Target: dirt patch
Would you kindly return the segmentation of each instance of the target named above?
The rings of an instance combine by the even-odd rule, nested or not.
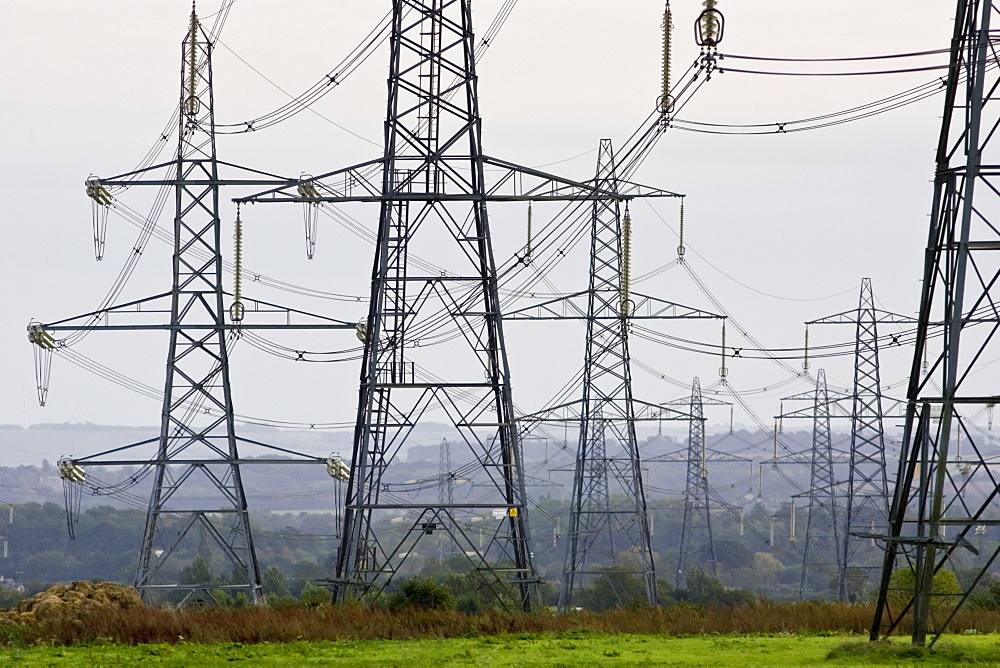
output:
[[[107,582],[94,583],[89,581],[78,581],[65,585],[57,585],[32,597],[19,602],[13,610],[0,610],[0,622],[27,624],[65,619],[78,619],[85,613],[96,610],[109,609],[125,610],[145,606],[135,588]]]

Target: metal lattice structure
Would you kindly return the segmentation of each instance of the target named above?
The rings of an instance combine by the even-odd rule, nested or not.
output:
[[[447,532],[483,574],[499,600],[506,600],[504,585],[509,581],[517,589],[516,606],[530,608],[535,579],[530,553],[521,455],[514,427],[508,363],[502,330],[495,265],[484,198],[486,194],[474,60],[471,3],[442,0],[394,2],[385,156],[382,163],[381,208],[351,476],[346,507],[345,536],[338,556],[335,597],[343,601],[350,589],[357,598],[382,589],[422,535],[438,530]],[[432,404],[444,410],[489,477],[490,493],[475,504],[402,507],[382,496],[382,478],[403,438]],[[438,298],[469,345],[453,361],[455,371],[445,383],[418,376],[408,345],[409,329],[418,324],[421,306],[432,295]],[[447,228],[466,262],[444,281],[412,278],[406,256],[419,228],[435,225]],[[412,529],[386,543],[377,531],[377,522],[394,509],[408,511]],[[467,531],[471,517],[497,507],[502,511],[488,531],[489,545],[481,550]]]
[[[831,403],[827,388],[825,371],[820,369],[817,374],[814,402],[814,411],[807,528],[803,551],[802,570],[799,592],[800,599],[807,590],[810,573],[833,571],[839,580],[843,571],[840,548],[838,518],[836,479],[834,474],[830,411]]]
[[[439,448],[439,475],[438,506],[448,508],[454,505],[454,493],[456,481],[455,471],[452,464],[451,445],[448,439],[442,439]],[[438,559],[442,561],[454,553],[454,544],[448,540],[439,540],[438,551]]]
[[[628,316],[631,305],[628,290],[629,217],[617,200],[606,200],[593,203],[585,359],[583,370],[583,394],[580,409],[580,429],[559,605],[564,612],[574,606],[574,596],[587,580],[599,577],[610,567],[641,578],[649,605],[659,605],[640,459],[636,433],[628,343]],[[616,160],[611,141],[601,140],[595,183],[604,190],[618,192]],[[600,319],[598,315],[617,312],[618,319]],[[612,493],[621,495],[613,501]]]
[[[620,576],[639,577],[648,604],[658,604],[642,475],[642,463],[635,434],[635,422],[688,419],[688,413],[638,400],[633,395],[628,340],[629,324],[635,320],[665,320],[720,317],[707,312],[630,291],[629,276],[631,221],[626,202],[633,197],[680,197],[675,193],[629,184],[618,177],[615,154],[610,140],[601,140],[595,186],[620,196],[595,200],[591,213],[591,240],[589,289],[508,312],[504,320],[585,320],[586,338],[580,399],[519,418],[523,424],[553,421],[579,424],[579,436],[566,537],[566,553],[560,590],[559,609],[565,611],[576,607],[579,590],[603,577],[615,589]],[[630,603],[629,597],[618,591],[620,604]]]
[[[234,571],[234,579],[242,585],[253,603],[260,599],[260,571],[254,550],[247,507],[239,466],[233,462],[239,458],[235,429],[229,370],[227,333],[219,327],[225,319],[220,243],[219,186],[191,184],[196,180],[219,180],[214,127],[214,100],[210,59],[212,45],[193,14],[190,32],[185,42],[179,137],[176,164],[174,239],[174,282],[171,294],[171,327],[158,457],[136,580],[138,590],[157,587],[158,571],[170,560],[156,555],[156,550],[172,551],[175,541],[194,528],[210,536],[221,548]],[[210,479],[231,508],[170,507],[182,497],[182,489],[192,476],[203,476]],[[167,462],[196,449],[214,451],[223,461],[214,466],[191,464],[171,467]],[[193,256],[190,250],[211,248],[209,261]],[[191,406],[218,408],[212,415],[190,410]],[[190,326],[202,324],[215,325],[195,333]]]
[[[690,402],[690,415],[684,509],[679,549],[678,563],[675,583],[678,588],[684,586],[688,564],[693,563],[715,576],[717,570],[717,559],[711,525],[710,503],[707,462],[708,456],[702,393],[699,378],[693,380]],[[707,553],[700,544],[707,546]]]
[[[878,330],[880,324],[916,324],[914,318],[888,312],[876,307],[870,278],[862,278],[858,309],[812,321],[806,324],[849,324],[856,328],[853,390],[851,416],[852,421],[849,471],[847,482],[841,553],[844,567],[838,582],[838,598],[846,602],[850,597],[848,574],[860,545],[873,534],[884,534],[888,526],[889,496],[889,477],[886,466],[884,418],[886,405],[898,405],[898,401],[884,396],[881,389]]]
[[[578,208],[591,200],[615,200],[644,195],[644,188],[623,181],[619,192],[604,191],[599,185],[572,181],[485,155],[482,148],[471,0],[394,0],[390,44],[390,72],[383,158],[312,177],[313,192],[308,198],[291,188],[279,188],[238,200],[258,202],[307,202],[319,204],[379,203],[380,213],[368,318],[358,330],[365,342],[351,474],[346,500],[344,537],[331,583],[335,600],[372,599],[387,586],[424,536],[444,532],[502,606],[529,609],[537,580],[530,554],[524,476],[514,414],[487,204],[491,202],[570,201]],[[436,409],[454,429],[449,438],[471,452],[478,475],[475,499],[451,504],[409,502],[393,496],[388,480],[398,453],[413,428]],[[409,252],[421,247],[438,260],[440,276],[413,271],[408,261]],[[459,334],[449,343],[428,352],[418,338],[441,327],[442,319]],[[527,266],[527,256],[511,262]]]
[[[240,449],[274,447],[237,437],[229,372],[229,352],[239,329],[309,328],[314,329],[353,329],[353,325],[250,300],[226,306],[221,248],[220,187],[227,185],[259,185],[290,182],[277,177],[228,180],[220,177],[216,150],[212,59],[213,43],[193,11],[182,47],[182,79],[177,149],[174,161],[103,180],[88,179],[88,194],[103,208],[113,203],[112,189],[124,186],[154,186],[171,189],[174,195],[172,285],[170,292],[47,324],[29,326],[30,339],[50,352],[71,345],[66,339],[55,341],[50,332],[131,331],[169,331],[169,341],[159,437],[89,456],[60,462],[60,472],[70,485],[89,487],[85,468],[100,466],[141,466],[131,485],[150,474],[153,480],[143,540],[140,550],[135,585],[145,599],[171,595],[179,605],[194,599],[211,603],[217,590],[246,595],[249,602],[261,601],[261,575],[255,551],[241,469],[247,462]],[[254,458],[253,463],[326,463],[321,459],[281,450],[294,458]],[[288,325],[241,323],[248,313],[281,315]],[[165,169],[171,174],[165,179],[148,178],[147,173]],[[149,324],[149,316],[170,316],[167,324]],[[147,447],[155,447],[153,456],[143,459],[138,454]],[[93,494],[113,493],[90,484]],[[203,567],[196,567],[193,554],[203,558]],[[311,323],[291,324],[305,315]]]
[[[972,425],[969,416],[988,412],[999,399],[994,376],[977,374],[980,364],[997,357],[997,329],[996,288],[1000,275],[1000,234],[997,230],[999,168],[994,144],[1000,117],[998,63],[994,26],[1000,12],[991,0],[961,0],[957,2],[941,130],[937,149],[933,204],[925,258],[916,345],[909,381],[900,465],[890,510],[884,563],[871,635],[874,639],[895,629],[903,617],[912,612],[913,644],[924,645],[929,634],[936,640],[1000,554],[1000,548],[992,547],[982,555],[974,540],[994,528],[1000,490],[994,444]],[[936,585],[950,573],[961,572],[957,588]],[[927,373],[921,373],[924,354],[928,360]]]

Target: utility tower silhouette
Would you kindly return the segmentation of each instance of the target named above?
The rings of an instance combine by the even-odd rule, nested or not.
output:
[[[450,442],[446,439],[442,439],[439,451],[439,473],[442,483],[439,489],[439,504],[446,508],[454,504],[454,484],[455,486],[454,472],[452,467],[451,448]]]
[[[451,445],[448,439],[442,439],[439,448],[439,478],[438,503],[440,507],[453,507],[454,501],[455,473],[452,464]],[[438,559],[443,560],[454,552],[454,544],[447,540],[439,540],[438,553]]]
[[[616,200],[640,195],[642,188],[629,183],[619,192],[604,191],[599,184],[576,182],[486,156],[482,148],[471,0],[394,0],[390,45],[390,69],[384,153],[381,158],[313,177],[317,197],[304,198],[292,188],[278,188],[236,201],[381,204],[368,318],[359,330],[365,345],[350,481],[346,499],[344,535],[332,584],[335,600],[368,599],[382,592],[424,536],[444,532],[482,578],[482,586],[506,606],[530,609],[537,579],[531,558],[523,466],[514,415],[495,260],[487,209],[489,202],[569,201],[574,212],[591,200]],[[407,502],[392,495],[389,477],[406,436],[434,409],[453,427],[452,442],[469,448],[481,479],[476,481],[476,498],[451,504]],[[407,258],[422,246],[442,269],[440,276],[413,272]],[[531,264],[528,250],[502,267],[510,276]],[[434,332],[447,325],[456,336],[432,346]],[[389,524],[402,514],[406,522]]]
[[[709,570],[714,576],[717,572],[717,559],[711,525],[711,520],[707,460],[707,444],[703,403],[700,381],[697,377],[693,380],[689,409],[690,415],[684,509],[679,549],[678,563],[675,584],[679,588],[684,586],[687,565],[692,561],[699,564],[707,564]],[[701,539],[708,547],[707,554],[703,552],[699,554],[691,545]]]
[[[835,568],[839,578],[843,570],[840,552],[836,483],[833,466],[832,438],[830,420],[830,408],[831,404],[826,381],[825,370],[820,369],[817,374],[816,387],[814,392],[812,451],[806,538],[803,551],[802,570],[799,592],[800,599],[807,590],[810,571]]]
[[[907,613],[912,612],[912,640],[917,646],[936,641],[1000,553],[994,535],[1000,490],[995,452],[969,421],[978,411],[985,413],[1000,400],[995,375],[975,373],[998,354],[996,292],[1000,271],[996,251],[1000,246],[1000,234],[995,216],[1000,198],[996,185],[1000,170],[994,144],[1000,113],[998,63],[991,23],[997,19],[998,7],[990,0],[958,0],[956,10],[942,124],[937,150],[933,202],[924,267],[916,346],[910,372],[900,465],[890,510],[885,555],[871,638],[892,632]],[[936,575],[961,569],[966,575],[959,579],[960,594],[935,590]],[[979,535],[989,536],[991,548],[983,555],[972,541]],[[910,578],[892,577],[897,569],[909,572]],[[924,355],[929,362],[926,375],[921,372]]]
[[[261,601],[260,575],[242,480],[240,447],[262,448],[297,455],[295,459],[254,458],[253,463],[326,463],[318,459],[237,437],[229,374],[229,350],[239,329],[353,329],[353,325],[237,297],[228,309],[224,303],[219,205],[220,185],[271,185],[291,182],[256,171],[247,179],[221,179],[216,151],[212,61],[213,43],[193,11],[182,47],[182,75],[177,152],[173,161],[106,179],[88,178],[87,191],[99,206],[111,206],[115,187],[148,185],[171,188],[174,194],[173,247],[173,280],[170,292],[48,324],[32,323],[28,337],[48,354],[72,343],[54,339],[51,332],[166,330],[170,333],[159,437],[93,455],[60,462],[60,474],[71,483],[88,487],[87,466],[141,466],[127,486],[152,475],[152,489],[135,582],[144,599],[155,593],[175,595],[182,604],[193,598],[211,602],[216,590],[245,594],[250,602]],[[287,325],[242,323],[245,314],[280,314]],[[208,569],[192,569],[187,577],[180,571],[197,554],[205,555]],[[156,446],[150,458],[121,458],[127,452],[140,453],[144,447]],[[143,314],[169,315],[169,324],[150,324]],[[165,169],[173,173],[167,179],[148,179],[146,173]],[[291,324],[293,317],[308,316],[304,324]],[[113,493],[90,484],[94,494]],[[143,324],[123,324],[129,319]]]
[[[662,462],[677,462],[686,464],[684,507],[675,581],[677,588],[685,585],[689,563],[707,565],[707,570],[714,575],[718,572],[714,538],[711,526],[711,500],[712,490],[709,483],[708,462],[723,462],[752,464],[753,459],[725,453],[709,448],[705,427],[704,406],[729,406],[733,404],[710,397],[706,400],[703,396],[699,378],[694,377],[690,398],[667,402],[665,406],[684,406],[689,412],[689,435],[685,449],[646,459],[647,464]]]
[[[586,577],[599,574],[601,566],[617,565],[642,578],[650,606],[658,603],[640,456],[636,436],[627,329],[632,304],[629,293],[629,247],[632,227],[627,205],[623,217],[618,200],[594,201],[591,232],[590,280],[587,310],[587,328],[579,438],[559,607],[564,612],[572,607],[575,590],[582,586]],[[610,140],[600,141],[596,179],[597,186],[613,192],[619,191],[615,155]],[[622,501],[611,502],[612,489],[622,495]],[[626,551],[628,563],[622,563],[617,551]],[[612,457],[608,457],[608,439],[614,441]],[[601,315],[617,313],[621,317],[602,320]]]
[[[862,542],[869,539],[858,534],[884,534],[888,525],[889,498],[889,478],[886,467],[884,420],[886,402],[897,405],[897,401],[883,397],[880,378],[878,324],[917,324],[914,318],[892,313],[876,308],[870,278],[862,278],[858,309],[808,322],[806,326],[820,324],[850,324],[856,327],[854,378],[851,415],[852,421],[849,473],[847,483],[841,553],[841,561],[844,565],[838,584],[838,598],[846,602],[850,596],[847,577],[852,560]]]
[[[638,400],[633,395],[628,340],[629,324],[634,320],[717,318],[714,314],[632,292],[629,282],[631,223],[626,197],[595,201],[592,208],[589,289],[507,313],[504,320],[545,320],[584,319],[587,326],[581,399],[520,418],[523,422],[544,421],[558,414],[569,415],[568,420],[580,423],[559,605],[564,612],[577,606],[575,596],[591,580],[604,576],[609,568],[639,577],[644,584],[647,604],[659,605],[642,474],[642,463],[635,431],[635,422],[668,419],[688,419],[687,413]],[[600,189],[620,193],[633,189],[618,177],[615,154],[610,140],[601,140],[595,182]],[[674,193],[640,187],[642,197],[679,197]]]

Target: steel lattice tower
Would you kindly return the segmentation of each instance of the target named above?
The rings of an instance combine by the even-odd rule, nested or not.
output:
[[[810,571],[832,566],[837,569],[838,580],[843,569],[840,554],[836,483],[833,467],[832,439],[830,421],[830,402],[824,370],[820,369],[817,374],[814,402],[813,434],[807,527],[803,556],[799,598],[803,596],[806,590]]]
[[[981,435],[970,432],[967,417],[1000,401],[993,376],[976,376],[977,364],[997,357],[996,331],[1000,321],[996,308],[996,293],[1000,272],[996,251],[1000,246],[996,219],[1000,170],[992,147],[1000,117],[998,62],[991,25],[999,11],[991,0],[958,0],[940,137],[937,149],[933,203],[925,259],[916,346],[909,380],[900,467],[890,509],[884,564],[871,635],[873,639],[896,628],[902,617],[912,610],[914,644],[923,645],[929,632],[937,639],[1000,553],[1000,547],[981,555],[970,539],[994,524],[1000,485],[993,457]],[[959,582],[961,593],[934,592],[935,574],[960,569],[966,572]],[[892,577],[896,568],[911,573],[910,578]],[[930,364],[926,376],[920,372],[925,353]]]
[[[343,600],[351,588],[357,597],[382,588],[421,534],[440,528],[451,533],[463,552],[473,554],[473,566],[486,572],[498,598],[503,599],[501,578],[510,579],[518,588],[517,605],[528,609],[535,579],[530,553],[523,473],[513,418],[509,371],[502,330],[495,264],[484,197],[486,193],[475,70],[471,7],[467,0],[412,0],[394,2],[385,156],[382,165],[382,202],[371,295],[351,477],[347,495],[344,538],[338,558],[336,598]],[[374,529],[380,515],[400,507],[381,498],[382,476],[406,432],[431,403],[444,408],[493,483],[490,496],[480,508],[503,508],[503,516],[488,533],[489,545],[481,551],[465,531],[471,509],[446,506],[414,508],[413,529],[395,545],[384,545]],[[436,293],[470,344],[463,357],[452,360],[455,379],[443,384],[417,377],[414,361],[408,359],[408,328],[418,321],[418,311],[428,292]],[[449,229],[467,261],[459,272],[442,281],[411,278],[406,255],[418,228],[436,224]],[[471,404],[459,408],[462,393],[476,396]]]
[[[628,315],[631,305],[628,293],[627,257],[630,232],[627,212],[624,223],[619,200],[606,200],[593,203],[587,318],[587,330],[579,438],[559,607],[563,611],[573,608],[575,591],[591,576],[600,576],[611,565],[642,578],[649,605],[659,605],[651,547],[640,456],[635,431],[635,419],[628,345]],[[595,183],[602,189],[619,192],[615,155],[610,140],[601,140]],[[617,319],[599,319],[600,313],[619,313]],[[612,490],[623,496],[621,503],[611,501]],[[619,550],[628,554],[623,563]],[[613,453],[609,458],[609,440]]]
[[[451,448],[450,442],[446,439],[442,439],[439,449],[439,475],[442,481],[439,491],[439,504],[445,507],[450,506],[454,504],[454,472],[452,467]]]
[[[678,564],[675,584],[679,588],[683,586],[688,562],[696,553],[692,546],[697,537],[703,538],[708,546],[708,554],[701,554],[706,558],[697,560],[697,563],[708,565],[708,569],[714,576],[717,571],[717,560],[711,524],[707,462],[707,445],[703,404],[700,382],[697,376],[693,381],[691,394],[686,483],[684,495],[684,509],[679,550]]]
[[[440,507],[452,507],[454,503],[455,472],[452,465],[451,444],[447,439],[442,439],[439,448],[439,476],[438,503]],[[438,559],[442,561],[454,552],[454,544],[448,540],[438,540]]]
[[[844,566],[838,585],[838,596],[843,602],[848,599],[847,569],[862,540],[856,533],[868,529],[883,533],[887,527],[889,498],[886,466],[883,401],[880,378],[877,324],[878,320],[872,290],[871,279],[862,279],[857,319],[850,461],[841,562]]]
[[[649,605],[658,604],[642,477],[642,463],[635,434],[636,421],[688,420],[689,414],[634,398],[628,344],[628,329],[635,320],[715,319],[718,315],[631,291],[629,281],[631,222],[626,202],[637,197],[676,197],[680,195],[627,182],[618,177],[615,154],[610,139],[601,141],[594,185],[617,196],[595,198],[591,211],[591,241],[588,289],[508,312],[504,320],[585,320],[586,335],[581,398],[519,418],[523,425],[552,420],[578,424],[580,429],[568,523],[567,540],[559,607],[564,611],[575,608],[574,596],[588,581],[606,576],[609,571],[640,577]]]
[[[29,325],[29,338],[49,353],[69,344],[65,340],[53,341],[49,331],[170,331],[159,437],[77,459],[60,461],[60,473],[69,483],[87,486],[83,466],[138,466],[151,473],[153,482],[135,584],[145,599],[152,593],[179,594],[182,604],[193,598],[212,602],[216,590],[245,594],[250,602],[261,601],[261,581],[240,469],[249,462],[241,457],[240,446],[275,450],[272,446],[236,436],[229,370],[229,352],[238,329],[353,329],[353,325],[324,318],[322,324],[292,324],[293,315],[314,316],[253,300],[237,301],[226,309],[221,248],[220,186],[289,184],[295,182],[254,171],[249,179],[221,179],[216,151],[212,61],[213,43],[192,10],[189,28],[183,43],[178,145],[175,160],[106,179],[87,179],[88,193],[100,206],[109,207],[113,200],[109,187],[138,186],[171,187],[174,197],[172,284],[170,292],[51,323]],[[186,576],[180,565],[193,553],[222,560],[222,565],[207,563],[209,573],[194,569]],[[252,463],[326,463],[322,460],[281,449],[282,455],[297,455],[301,458],[252,459]],[[244,323],[243,316],[251,311],[255,314],[281,314],[287,325]],[[128,452],[138,452],[151,445],[157,450],[151,459],[122,458]],[[143,314],[170,315],[168,324],[150,324]],[[148,173],[167,168],[171,173],[167,179],[149,178]],[[214,495],[205,497],[206,485]]]
[[[634,183],[615,193],[487,156],[482,149],[471,0],[394,0],[390,44],[390,71],[383,157],[312,178],[319,197],[303,197],[290,188],[280,188],[236,201],[381,204],[368,318],[358,332],[366,339],[350,479],[346,498],[344,535],[332,584],[337,602],[352,598],[371,600],[383,590],[423,536],[444,531],[502,605],[529,609],[536,582],[530,554],[524,479],[497,288],[497,272],[487,211],[487,202],[570,201],[582,205],[589,200],[636,196]],[[406,437],[430,410],[440,410],[453,427],[455,443],[468,447],[484,480],[476,480],[476,499],[447,506],[437,503],[408,503],[392,496],[386,477]],[[427,351],[418,338],[440,328],[442,318],[461,335],[452,343]],[[443,269],[439,276],[413,271],[406,258],[422,245]],[[403,532],[387,524],[401,513],[406,519]]]
[[[818,324],[849,324],[855,326],[856,334],[854,363],[854,378],[851,415],[852,423],[850,458],[841,559],[844,566],[838,586],[838,597],[845,602],[849,597],[847,577],[848,569],[862,541],[870,538],[872,533],[884,534],[887,528],[889,504],[889,478],[886,467],[884,424],[885,401],[895,405],[898,401],[885,398],[881,389],[879,359],[878,324],[916,324],[913,318],[889,312],[876,308],[870,278],[862,278],[858,309],[807,322],[807,326]]]
[[[218,185],[191,183],[199,180],[218,181],[211,59],[212,44],[193,13],[190,32],[185,42],[179,137],[176,164],[174,239],[174,282],[171,294],[171,327],[158,458],[136,580],[137,590],[156,587],[158,572],[166,561],[153,552],[158,549],[171,550],[174,540],[195,527],[209,535],[223,550],[234,570],[234,580],[241,583],[254,603],[260,599],[260,572],[253,546],[247,504],[240,473],[229,372],[223,283]],[[184,503],[180,510],[170,506],[183,496],[182,488],[194,476],[209,478],[232,508],[206,507]],[[218,465],[169,467],[168,462],[197,450],[213,452],[222,460]],[[191,411],[191,405],[216,408],[218,413],[207,417]],[[207,262],[189,251],[208,247],[212,251]],[[194,325],[212,325],[206,330],[195,330]],[[219,524],[212,517],[227,517],[228,521]]]

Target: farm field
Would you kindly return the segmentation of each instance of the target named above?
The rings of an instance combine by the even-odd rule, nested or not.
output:
[[[140,662],[163,665],[207,665],[225,662],[246,662],[258,665],[293,665],[322,664],[362,666],[407,665],[547,666],[554,665],[723,665],[781,666],[798,665],[920,664],[1000,663],[1000,636],[990,634],[946,636],[933,651],[910,649],[902,638],[872,649],[861,635],[807,635],[785,634],[671,636],[572,632],[550,634],[522,634],[464,638],[243,644],[239,643],[122,645],[101,645],[8,649],[0,652],[0,660],[7,665],[36,666],[58,665],[65,666],[122,665]]]

